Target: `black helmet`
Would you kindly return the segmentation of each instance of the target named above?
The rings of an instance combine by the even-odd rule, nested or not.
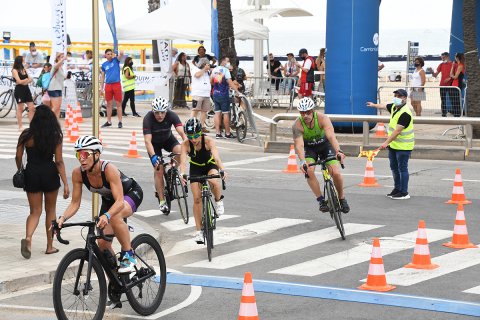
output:
[[[200,120],[199,120],[196,118],[189,118],[185,123],[184,127],[186,135],[187,134],[193,134],[198,133],[202,131],[202,126]]]

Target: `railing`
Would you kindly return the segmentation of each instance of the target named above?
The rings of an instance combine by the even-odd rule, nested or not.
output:
[[[461,118],[451,117],[446,118],[428,117],[414,117],[414,123],[417,124],[452,125],[461,125],[465,126],[465,135],[466,143],[465,147],[466,151],[472,148],[473,130],[472,125],[480,125],[480,117],[465,117]],[[391,117],[387,116],[363,115],[352,115],[330,114],[328,116],[332,122],[363,122],[363,138],[362,145],[367,147],[370,143],[370,132],[369,123],[388,123]],[[275,115],[270,121],[270,141],[277,141],[277,123],[281,120],[294,120],[298,118],[299,114],[281,113]]]
[[[246,80],[244,80],[245,90],[244,94],[248,97],[251,102],[252,106],[263,107],[285,107],[290,110],[292,108],[293,100],[295,94],[294,89],[297,85],[298,78],[294,77],[278,77],[267,76],[263,77],[250,77]]]
[[[411,108],[414,115],[420,116],[430,116],[435,117],[446,116],[448,112],[457,117],[465,115],[464,104],[464,90],[460,90],[460,88],[451,86],[431,86],[415,87],[402,85],[394,86],[388,85],[390,86],[380,86],[378,89],[378,102],[383,104],[390,103],[393,97],[393,91],[402,88],[408,92],[409,96],[407,102],[413,108]],[[421,114],[416,113],[415,107],[412,102],[412,95],[415,101],[415,102],[421,109]],[[379,109],[380,114],[382,114]]]

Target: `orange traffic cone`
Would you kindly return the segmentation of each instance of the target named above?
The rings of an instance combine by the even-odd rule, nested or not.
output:
[[[295,152],[294,145],[291,145],[290,147],[290,151],[287,164],[287,168],[284,170],[282,170],[282,172],[287,173],[300,173],[301,171],[297,169],[296,157]]]
[[[466,223],[464,212],[463,204],[458,204],[456,217],[453,234],[451,242],[445,243],[442,245],[449,247],[458,249],[469,248],[476,248],[477,246],[469,242],[469,238]]]
[[[416,242],[412,262],[404,266],[405,268],[424,269],[434,269],[439,267],[439,265],[433,264],[432,265],[431,261],[426,231],[425,220],[420,220],[418,225],[418,229]]]
[[[79,137],[79,131],[78,124],[74,121],[71,127],[71,132],[69,137],[70,139],[69,141],[72,143],[76,142],[76,141]]]
[[[244,285],[243,285],[241,301],[238,318],[238,320],[259,320],[254,291],[252,280],[252,276],[250,272],[246,272],[244,276]]]
[[[77,107],[75,111],[76,115],[76,121],[79,123],[83,123],[83,119],[82,114],[81,107],[79,102],[77,102]]]
[[[71,127],[72,129],[74,119],[72,117],[71,109],[70,104],[67,109],[66,117],[65,126],[66,133],[65,136],[66,139],[70,139],[71,131]],[[68,123],[67,121],[68,119]]]
[[[382,255],[381,256],[380,242],[378,238],[373,238],[373,245],[370,263],[368,273],[367,280],[365,284],[361,285],[358,289],[366,290],[377,291],[383,292],[390,291],[396,288],[395,286],[387,284]]]
[[[100,129],[99,132],[98,137],[104,148],[105,147],[108,145],[105,143],[104,143],[102,135]]]
[[[69,110],[71,107],[69,103],[67,106],[67,109],[65,115],[64,125],[64,129],[67,130],[70,124],[69,111]]]
[[[387,135],[385,127],[383,123],[378,123],[376,133],[375,132],[375,137],[383,138],[388,136]]]
[[[140,156],[137,149],[136,135],[136,131],[132,131],[132,136],[129,147],[128,153],[124,155],[124,157],[133,158],[139,158]]]
[[[465,196],[462,179],[461,176],[460,169],[456,169],[456,173],[455,175],[454,182],[451,199],[446,202],[448,204],[471,204],[471,201],[467,200]]]
[[[373,163],[371,160],[367,160],[366,167],[365,171],[364,178],[363,182],[357,185],[364,187],[376,187],[380,186],[377,182],[374,176],[374,172]]]

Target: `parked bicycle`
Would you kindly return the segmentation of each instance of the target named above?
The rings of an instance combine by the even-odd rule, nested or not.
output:
[[[16,102],[14,96],[15,81],[13,77],[9,76],[0,76],[0,82],[5,85],[8,86],[8,89],[0,94],[0,118],[3,118],[7,116],[15,105],[16,107]]]
[[[222,182],[222,187],[224,191],[226,188],[225,182],[223,179],[224,175],[223,171],[220,171],[220,174],[213,175],[197,176],[186,177],[190,182],[197,182],[201,183],[202,193],[202,228],[204,240],[204,243],[207,247],[207,252],[208,260],[211,261],[212,259],[212,250],[214,247],[214,241],[213,232],[216,228],[216,220],[218,217],[215,207],[213,204],[212,192],[211,191],[208,182],[209,179],[215,179],[220,178]]]
[[[166,266],[164,256],[160,245],[151,235],[141,234],[133,239],[132,245],[137,263],[135,271],[129,274],[117,274],[117,259],[107,250],[101,251],[97,244],[96,240],[101,239],[108,241],[113,241],[113,235],[104,235],[102,231],[96,227],[96,222],[91,221],[75,223],[64,223],[60,229],[55,219],[52,223],[52,232],[55,233],[59,242],[68,245],[69,242],[61,238],[61,230],[68,227],[79,226],[89,229],[85,238],[85,248],[74,249],[65,255],[56,270],[53,283],[53,302],[57,319],[84,319],[99,320],[103,319],[107,301],[107,293],[113,308],[122,308],[121,295],[125,294],[132,308],[138,313],[144,316],[154,313],[161,304],[166,286]],[[109,281],[107,286],[105,274]]]
[[[180,213],[185,224],[188,224],[189,219],[189,215],[187,199],[188,195],[188,189],[186,185],[183,185],[178,168],[178,163],[175,157],[180,155],[173,152],[169,154],[161,157],[161,163],[164,167],[164,196],[168,207],[168,211],[163,213],[167,216],[170,212],[171,208],[171,203],[173,200],[177,200],[178,205]],[[155,196],[160,203],[160,199],[157,192],[155,192]]]
[[[342,209],[336,188],[333,181],[327,166],[326,163],[332,160],[336,160],[338,158],[335,156],[329,157],[323,160],[319,160],[313,163],[309,163],[308,166],[313,166],[320,165],[324,182],[323,194],[327,201],[330,214],[331,218],[334,220],[337,227],[343,240],[345,240],[345,232],[342,219]],[[307,164],[304,165],[305,172],[307,172]],[[341,165],[342,169],[344,169],[344,165],[342,162]],[[308,173],[305,173],[305,177],[308,178]]]
[[[248,125],[246,116],[240,105],[241,98],[247,98],[242,94],[237,95],[239,96],[235,96],[235,91],[230,90],[230,101],[231,106],[230,117],[230,126],[231,130],[236,132],[238,142],[242,142],[246,139],[247,129]],[[215,113],[213,110],[213,101],[211,101],[212,106],[212,110],[207,113],[207,118],[205,122],[205,126],[209,129],[214,129],[214,119]]]

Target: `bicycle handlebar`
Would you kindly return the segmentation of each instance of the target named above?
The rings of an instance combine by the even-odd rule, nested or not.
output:
[[[15,77],[9,76],[2,76],[4,75],[0,76],[0,79],[4,80],[2,79],[4,79],[8,80],[12,82],[16,82],[14,78]]]
[[[309,176],[307,172],[308,167],[312,166],[321,165],[323,166],[325,163],[333,160],[337,160],[340,161],[340,155],[335,156],[329,157],[328,158],[321,160],[320,158],[318,161],[311,163],[302,165],[305,172],[305,178],[309,178]],[[343,170],[345,167],[342,162],[340,163]]]
[[[224,175],[224,172],[222,171],[221,170],[219,174],[212,175],[196,176],[190,176],[184,175],[184,179],[188,180],[191,182],[198,182],[202,183],[206,181],[206,180],[220,178],[222,182],[222,189],[225,190],[226,188],[225,180],[223,179]]]
[[[61,243],[65,245],[69,245],[69,241],[68,240],[64,240],[61,236],[61,231],[63,228],[74,227],[72,226],[92,227],[96,226],[97,222],[95,221],[91,221],[72,223],[64,223],[60,229],[56,220],[52,220],[52,237],[56,235],[57,240]],[[99,233],[96,237],[98,239],[102,239],[106,241],[111,242],[113,241],[114,235],[106,235],[103,233],[103,229],[97,228],[97,229]]]

